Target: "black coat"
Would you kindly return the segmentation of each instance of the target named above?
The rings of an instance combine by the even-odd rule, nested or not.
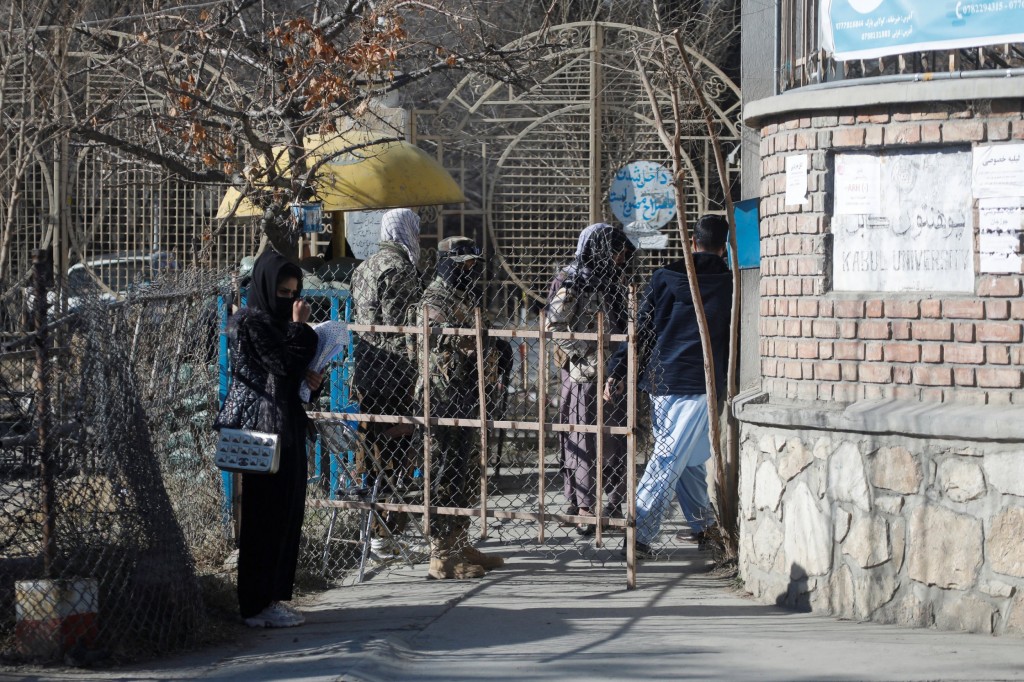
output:
[[[684,261],[680,260],[655,271],[644,293],[637,318],[638,362],[641,389],[653,395],[694,395],[706,393],[702,347]],[[711,253],[693,253],[702,301],[707,319],[714,362],[716,390],[722,396],[727,372],[732,287],[732,276],[723,258]],[[626,344],[622,344],[609,362],[609,376],[623,378],[626,372]]]
[[[299,394],[299,386],[317,347],[317,335],[307,324],[277,321],[265,312],[247,307],[233,316],[228,325],[229,344],[232,361],[232,382],[222,409],[214,424],[215,428],[242,428],[282,435],[282,446],[288,447],[294,441],[303,442],[307,420]]]

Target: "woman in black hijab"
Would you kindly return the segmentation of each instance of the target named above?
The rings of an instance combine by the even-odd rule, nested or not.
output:
[[[228,328],[233,380],[214,428],[238,428],[278,434],[281,443],[280,466],[275,474],[242,474],[242,482],[238,569],[238,597],[241,616],[250,627],[289,627],[301,625],[305,618],[283,602],[291,600],[304,513],[307,476],[306,435],[308,420],[299,396],[299,386],[304,377],[315,391],[320,386],[321,375],[306,370],[317,349],[317,335],[307,323],[310,306],[299,298],[303,271],[275,251],[266,251],[256,260],[248,290],[247,305],[231,318]]]

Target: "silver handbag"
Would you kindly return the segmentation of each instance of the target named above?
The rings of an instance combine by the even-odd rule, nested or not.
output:
[[[215,464],[219,469],[230,472],[256,474],[272,474],[278,471],[280,456],[280,443],[278,435],[243,429],[221,428],[215,455]]]

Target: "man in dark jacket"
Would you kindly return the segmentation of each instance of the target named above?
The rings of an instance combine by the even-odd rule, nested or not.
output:
[[[702,346],[684,260],[679,260],[655,272],[645,291],[638,315],[638,356],[641,389],[651,394],[652,403],[652,426],[656,445],[637,489],[637,557],[650,557],[650,545],[657,536],[675,490],[696,535],[701,533],[714,524],[705,484],[695,485],[711,452],[708,430],[707,394]],[[728,234],[728,224],[721,216],[705,216],[696,223],[692,234],[695,266],[709,332],[716,390],[721,396],[726,379],[732,290],[732,276],[723,258]],[[605,394],[610,399],[621,393],[626,369],[626,349],[623,345],[611,359]]]

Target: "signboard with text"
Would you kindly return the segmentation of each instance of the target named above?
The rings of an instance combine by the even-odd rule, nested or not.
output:
[[[970,151],[931,152],[868,154],[838,154],[835,158],[833,236],[833,290],[838,291],[863,292],[973,292],[975,283],[974,222],[971,191],[972,155]]]
[[[837,60],[869,59],[917,51],[955,49],[1024,41],[1024,0],[821,0],[821,30],[823,47]]]

